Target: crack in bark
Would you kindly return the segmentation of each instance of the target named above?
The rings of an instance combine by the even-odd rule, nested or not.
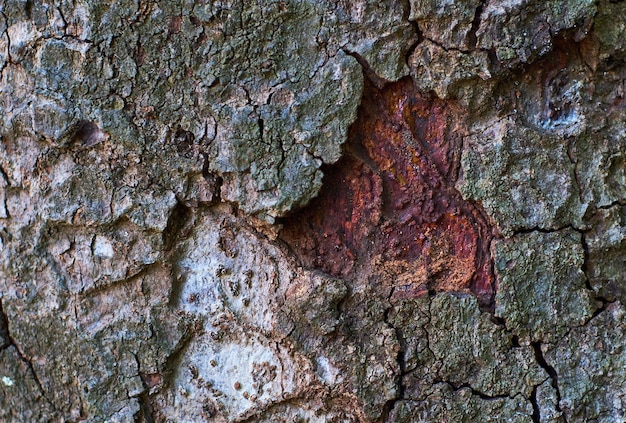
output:
[[[531,234],[536,232],[546,234],[556,233],[565,230],[569,229],[578,233],[583,234],[584,230],[576,227],[571,224],[560,226],[553,228],[547,228],[535,226],[530,228],[519,228],[514,231],[511,236],[506,238],[511,238],[518,235],[522,235]]]
[[[533,411],[531,418],[534,423],[541,423],[541,417],[540,408],[537,399],[537,391],[538,387],[536,386],[535,386],[532,391],[529,399],[532,405]]]
[[[453,388],[453,390],[457,391],[463,389],[469,389],[472,394],[473,395],[477,396],[481,399],[489,401],[490,400],[511,399],[515,399],[512,396],[503,394],[501,395],[490,395],[480,391],[475,388],[468,383],[456,384],[449,381],[443,380],[438,380],[433,383],[444,383],[448,385]]]
[[[8,174],[0,162],[0,178],[1,176],[4,180],[8,188],[12,186],[9,178]],[[2,140],[2,136],[0,136],[0,141]]]
[[[588,274],[589,260],[590,255],[586,235],[587,231],[577,228],[572,225],[567,225],[556,229],[534,228],[526,230],[519,230],[514,232],[513,236],[520,234],[529,234],[534,232],[545,233],[553,233],[568,229],[569,229],[580,234],[581,238],[581,245],[583,252],[583,262],[580,269],[583,273],[585,277],[585,288],[593,293],[593,297],[597,302],[601,303],[600,307],[595,310],[591,317],[579,326],[585,326],[593,319],[605,310],[607,306],[617,300],[612,301],[595,292],[593,288]],[[566,333],[565,337],[571,331],[571,327]]]
[[[155,423],[154,414],[154,410],[152,405],[150,401],[150,390],[147,382],[145,377],[145,373],[141,371],[141,363],[137,354],[133,353],[137,364],[138,372],[140,378],[142,382],[143,390],[136,398],[139,403],[140,410],[134,415],[135,423]]]
[[[406,367],[405,358],[406,348],[403,342],[403,338],[399,329],[394,326],[389,320],[389,314],[393,307],[389,307],[385,309],[383,316],[383,320],[388,327],[394,331],[399,348],[396,358],[397,368],[398,366],[398,372],[394,378],[397,378],[396,385],[397,392],[395,397],[387,401],[383,406],[382,412],[379,421],[382,422],[389,422],[393,410],[397,401],[404,399],[405,386],[404,383],[404,376],[406,374]],[[393,288],[388,299],[390,299],[393,292]]]
[[[494,51],[489,49],[482,48],[478,48],[464,49],[456,47],[449,47],[438,41],[430,38],[426,36],[424,36],[423,40],[427,40],[436,46],[440,48],[446,52],[456,52],[467,55],[471,55],[475,52],[494,53]]]
[[[82,298],[93,297],[99,295],[104,295],[106,292],[114,290],[119,287],[124,285],[128,285],[137,280],[149,274],[151,270],[163,265],[160,261],[154,261],[156,262],[146,264],[140,267],[133,273],[126,275],[122,278],[118,279],[106,280],[106,283],[101,283],[89,288],[82,290],[77,294]],[[143,282],[142,284],[142,291],[143,289]]]
[[[476,49],[477,43],[477,32],[480,26],[481,17],[484,9],[485,4],[485,0],[483,0],[476,9],[474,16],[468,36],[468,43],[471,49]]]
[[[51,407],[54,412],[57,412],[57,407],[47,396],[40,379],[34,368],[31,360],[27,358],[19,347],[19,346],[11,335],[9,329],[8,317],[4,311],[2,303],[2,299],[0,296],[0,322],[5,326],[4,331],[6,335],[6,342],[9,342],[0,349],[7,349],[10,345],[14,347],[19,358],[27,367],[32,375],[36,385],[42,397]]]
[[[414,31],[416,36],[416,40],[409,47],[405,55],[405,63],[410,69],[410,58],[413,53],[417,48],[424,40],[424,35],[417,22],[409,19],[411,10],[410,0],[405,0],[403,4],[404,13],[403,20],[407,21],[410,24]]]
[[[556,395],[556,401],[555,410],[561,413],[563,417],[565,423],[567,423],[567,419],[561,408],[560,404],[561,400],[561,395],[558,382],[558,375],[555,369],[549,364],[547,362],[544,357],[541,348],[541,344],[540,340],[535,342],[531,342],[531,345],[534,351],[535,356],[535,360],[546,372],[549,376],[551,381],[551,386],[555,389]],[[536,386],[534,390],[535,396],[535,402],[533,402],[533,407],[537,406],[537,414],[540,418],[539,413],[538,405],[536,402]],[[539,421],[538,419],[533,421]]]
[[[4,36],[5,34],[7,38],[7,58],[4,65],[1,70],[2,72],[6,66],[7,63],[14,63],[11,54],[11,41],[8,30],[8,24],[9,20],[4,12],[5,11],[0,11],[0,16],[1,14],[4,19],[7,27],[4,32]]]
[[[12,343],[9,333],[9,329],[8,318],[4,312],[2,305],[2,297],[0,297],[0,339],[3,343],[0,346],[0,350],[8,348]]]
[[[584,195],[578,171],[578,161],[577,161],[573,151],[573,145],[575,141],[575,137],[569,137],[567,145],[567,156],[572,166],[573,181],[577,188],[579,200],[581,204],[584,204]]]
[[[619,199],[614,201],[609,204],[601,206],[597,206],[596,209],[597,210],[606,210],[614,207],[621,206],[626,206],[626,199]]]
[[[181,337],[176,344],[166,359],[163,368],[163,387],[168,387],[172,388],[172,382],[178,371],[185,351],[195,337],[202,332],[202,319],[196,318],[195,321],[188,322]]]
[[[379,76],[372,68],[365,58],[364,58],[356,52],[345,49],[343,51],[348,55],[354,58],[358,62],[361,67],[363,71],[364,76],[371,82],[373,86],[380,90],[384,88],[390,81],[386,79]]]
[[[589,260],[590,254],[585,232],[583,233],[581,235],[581,242],[583,250],[583,264],[581,267],[581,269],[585,275],[585,284],[588,290],[594,291],[591,285],[591,282],[588,274]]]
[[[167,251],[171,251],[178,240],[183,239],[189,234],[194,222],[194,213],[192,209],[178,200],[177,203],[172,210],[168,219],[167,225],[162,234],[164,249]]]

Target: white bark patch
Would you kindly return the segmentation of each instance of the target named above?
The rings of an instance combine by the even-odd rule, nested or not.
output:
[[[75,166],[75,164],[68,156],[52,169],[50,176],[51,182],[51,187],[56,188],[60,186],[71,177]]]
[[[328,359],[324,356],[319,356],[316,361],[317,367],[317,374],[323,382],[330,386],[332,386],[336,384],[339,373],[339,369],[332,365]]]
[[[114,255],[114,251],[112,242],[107,238],[98,234],[95,238],[92,249],[93,253],[96,257],[107,258],[111,259]]]
[[[30,22],[18,22],[6,29],[9,37],[11,50],[25,46],[39,35],[39,32],[32,26]]]

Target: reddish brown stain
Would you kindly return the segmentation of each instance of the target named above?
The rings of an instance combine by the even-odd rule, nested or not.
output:
[[[464,200],[454,187],[459,161],[463,131],[461,112],[449,103],[420,95],[409,79],[390,84],[380,90],[367,84],[358,117],[350,131],[347,152],[342,160],[325,171],[324,186],[320,194],[308,207],[285,220],[281,236],[302,259],[305,265],[323,270],[331,275],[344,278],[365,274],[369,279],[391,287],[395,298],[414,297],[430,291],[472,292],[488,303],[494,290],[488,246],[493,233],[482,212],[474,205]]]
[[[168,28],[170,34],[178,34],[180,31],[182,27],[182,23],[183,21],[182,16],[172,16],[169,21]]]

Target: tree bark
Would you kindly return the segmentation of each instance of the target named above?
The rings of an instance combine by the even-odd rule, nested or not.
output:
[[[295,421],[404,422],[618,422],[626,420],[626,142],[626,2],[603,0],[504,1],[500,0],[377,2],[367,0],[201,1],[124,0],[117,2],[12,0],[0,4],[0,421],[258,422]]]

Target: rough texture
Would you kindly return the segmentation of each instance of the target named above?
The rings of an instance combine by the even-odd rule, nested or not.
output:
[[[567,421],[585,421],[614,422],[622,420],[626,417],[626,411],[624,407],[626,378],[623,372],[626,359],[624,352],[625,342],[623,328],[625,317],[624,307],[618,303],[613,303],[585,326],[573,330],[554,347],[547,352],[546,359],[558,376],[561,397],[560,404]]]
[[[502,326],[492,322],[488,314],[480,312],[475,298],[466,296],[458,297],[440,293],[431,300],[427,298],[416,302],[404,302],[394,306],[389,314],[389,321],[396,329],[403,346],[403,359],[405,376],[404,392],[406,399],[421,400],[430,398],[433,387],[439,380],[455,387],[467,387],[480,396],[492,398],[514,397],[520,394],[528,399],[535,386],[549,377],[535,360],[532,348],[525,346],[513,346],[512,337]]]
[[[326,188],[305,210],[286,220],[282,236],[309,266],[317,267],[337,277],[381,279],[380,291],[390,290],[393,297],[409,298],[429,291],[473,292],[488,302],[493,291],[493,278],[488,250],[492,232],[482,209],[463,199],[454,186],[459,164],[459,151],[463,134],[461,114],[454,103],[441,101],[421,95],[407,79],[379,90],[367,83],[359,118],[352,127],[344,159],[333,169],[329,169],[325,180]],[[386,286],[384,281],[394,281],[393,286]]]
[[[591,286],[598,295],[610,301],[618,299],[623,303],[626,297],[626,206],[617,206],[607,209],[599,210],[594,217],[594,226],[585,236],[589,257],[587,269]]]
[[[490,122],[490,126],[481,129],[467,139],[468,146],[462,159],[463,179],[460,184],[460,189],[463,194],[481,202],[504,235],[511,235],[516,231],[527,229],[555,229],[572,224],[580,227],[585,208],[580,202],[573,170],[567,155],[567,147],[560,140],[517,124],[514,119],[505,117],[501,120]]]
[[[495,315],[505,321],[508,329],[517,334],[524,343],[537,342],[541,341],[551,343],[561,338],[570,328],[584,324],[592,315],[597,306],[590,291],[585,287],[585,276],[581,269],[583,264],[583,253],[580,234],[569,230],[559,232],[520,234],[509,240],[496,242],[494,248],[495,266],[499,284],[495,300]]]
[[[412,42],[412,30],[400,7],[374,7],[363,2],[347,5],[313,2],[222,2],[217,3],[165,2],[104,4],[84,2],[58,5],[15,1],[3,11],[6,22],[3,75],[12,92],[5,100],[2,127],[8,129],[21,122],[38,141],[36,149],[55,149],[70,123],[82,119],[99,123],[112,142],[127,151],[140,153],[147,169],[152,169],[168,190],[179,192],[187,174],[201,170],[204,161],[208,170],[223,175],[223,199],[239,203],[246,212],[266,214],[268,219],[307,202],[320,189],[320,164],[336,162],[349,124],[354,120],[362,83],[360,65],[347,54],[356,53],[369,61],[383,78],[396,79],[405,74],[404,51]],[[164,165],[174,149],[185,150],[191,160]]]
[[[532,407],[520,396],[513,398],[506,397],[493,399],[486,399],[472,393],[471,389],[465,388],[455,390],[445,383],[435,385],[433,394],[425,401],[411,401],[403,400],[398,402],[389,419],[396,422],[417,422],[444,421],[493,422],[508,421],[518,423],[532,423]],[[464,420],[456,420],[460,418]]]
[[[626,166],[626,2],[603,0],[504,0],[375,2],[370,0],[198,1],[0,1],[0,421],[166,422],[171,421],[258,422],[620,422],[625,420]]]

